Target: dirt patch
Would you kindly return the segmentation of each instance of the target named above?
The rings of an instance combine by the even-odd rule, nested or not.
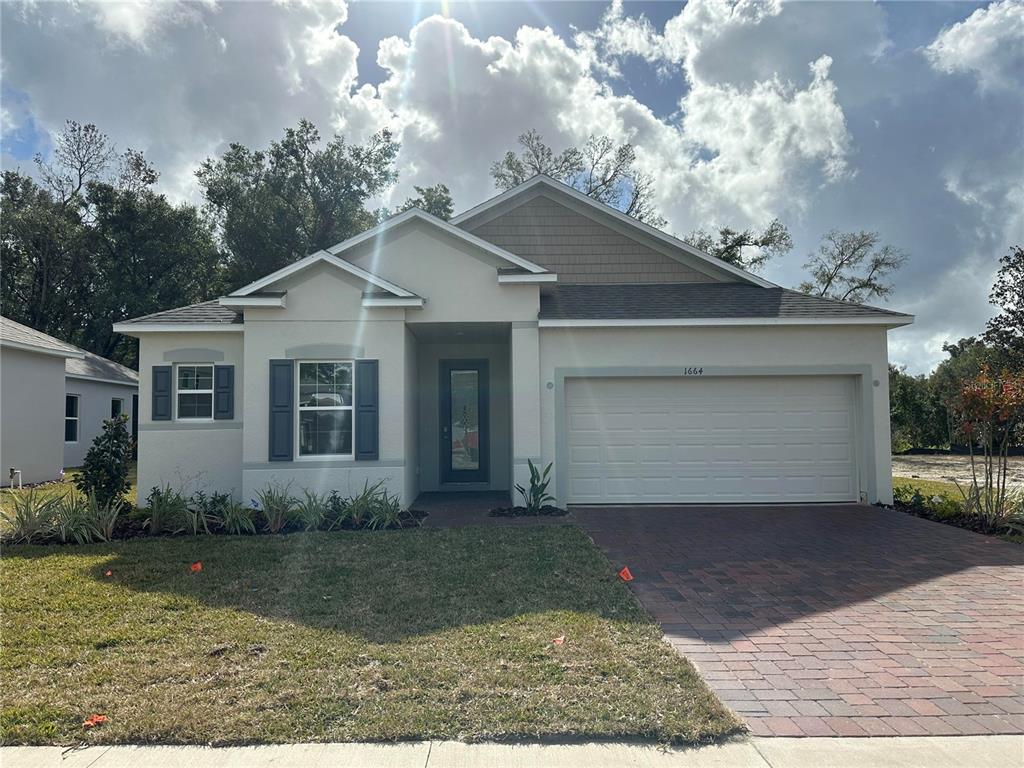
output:
[[[961,482],[969,482],[971,478],[971,470],[970,457],[965,455],[948,455],[935,454],[931,455],[893,455],[892,460],[892,470],[894,476],[949,481],[954,479]],[[1008,480],[1011,485],[1024,485],[1024,457],[1010,456],[1008,464]]]

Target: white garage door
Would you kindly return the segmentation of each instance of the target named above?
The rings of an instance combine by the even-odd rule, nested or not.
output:
[[[833,376],[792,376],[788,377],[710,377],[569,379],[566,390],[568,441],[568,503],[724,503],[850,501],[858,499],[854,436],[853,378]]]

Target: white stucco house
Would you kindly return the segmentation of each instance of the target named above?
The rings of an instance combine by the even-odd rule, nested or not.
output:
[[[102,430],[102,421],[120,412],[129,416],[128,430],[134,431],[133,407],[137,409],[138,377],[136,372],[4,317],[0,317],[0,477],[0,485],[8,485],[19,476],[23,485],[59,479],[63,468],[79,466],[93,440]]]
[[[268,483],[347,493],[381,479],[409,505],[421,492],[443,490],[509,490],[528,479],[527,460],[552,465],[558,504],[731,503],[891,501],[886,331],[914,320],[906,314],[807,296],[742,271],[546,177],[537,177],[446,222],[414,209],[215,300],[117,323],[114,330],[140,338],[139,497],[154,485],[194,483],[248,499]]]

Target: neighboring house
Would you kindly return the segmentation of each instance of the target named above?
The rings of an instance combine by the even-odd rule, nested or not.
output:
[[[110,360],[85,351],[82,357],[68,359],[66,363],[64,467],[77,467],[82,465],[85,455],[95,439],[102,431],[104,421],[122,414],[128,417],[127,428],[134,435],[137,422],[138,396],[138,372]]]
[[[116,400],[128,416],[138,389],[136,372],[4,317],[0,317],[0,485],[11,485],[12,470],[20,470],[21,482],[27,484],[58,479],[64,467],[79,465],[93,439],[102,429],[102,420],[110,417]]]
[[[909,315],[803,295],[735,268],[546,177],[537,177],[446,222],[414,209],[216,300],[118,323],[114,330],[140,338],[139,487],[192,484],[250,499],[267,484],[350,493],[381,479],[409,505],[420,492],[443,490],[508,490],[528,480],[527,460],[554,465],[552,486],[559,504],[891,501],[886,330],[913,322]]]

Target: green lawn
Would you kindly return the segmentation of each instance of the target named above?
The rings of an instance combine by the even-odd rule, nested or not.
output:
[[[893,476],[893,488],[905,487],[910,488],[918,488],[925,496],[944,495],[955,500],[959,500],[963,498],[961,493],[957,487],[953,482],[933,480],[918,478],[910,478]]]
[[[148,539],[79,547],[7,547],[0,565],[3,644],[0,650],[0,726],[5,743],[228,743],[368,740],[641,737],[670,742],[700,742],[738,731],[739,723],[714,697],[689,663],[673,651],[595,546],[574,526],[292,534],[284,536]],[[109,716],[109,723],[87,731],[81,722],[94,712]],[[190,572],[193,561],[202,561],[202,572]]]
[[[80,468],[70,468],[65,471],[64,480],[45,483],[35,486],[36,493],[44,497],[60,495],[75,491],[74,480],[80,473]],[[138,469],[133,462],[129,469],[129,479],[131,487],[126,495],[127,501],[132,508],[137,502],[136,474]],[[5,488],[0,490],[0,508],[7,508],[9,498],[13,494],[28,494],[31,490],[30,486],[22,489]]]

